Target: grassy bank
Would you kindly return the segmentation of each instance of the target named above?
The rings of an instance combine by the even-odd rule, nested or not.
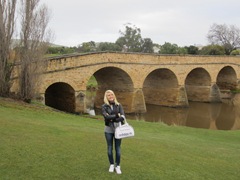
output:
[[[119,175],[113,173],[108,173],[108,163],[106,151],[106,145],[103,133],[104,124],[101,117],[95,119],[54,111],[50,108],[38,105],[29,105],[19,102],[11,101],[0,98],[0,180],[11,179],[69,179],[111,179],[115,178],[120,179],[161,179],[165,180],[172,179],[216,179],[220,180],[231,179],[236,180],[240,178],[240,131],[215,131],[203,129],[192,129],[194,128],[167,126],[160,123],[152,123],[129,120],[129,123],[134,126],[136,134],[135,138],[124,139],[122,143],[122,158],[121,167],[123,174]]]

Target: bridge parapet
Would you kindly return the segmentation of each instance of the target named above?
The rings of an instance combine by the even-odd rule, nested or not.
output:
[[[208,65],[206,64],[213,65],[225,65],[227,64],[235,66],[239,66],[240,57],[236,56],[210,56],[176,55],[167,55],[151,54],[131,53],[109,52],[101,52],[99,53],[78,54],[69,56],[62,56],[49,58],[47,59],[48,63],[48,67],[46,71],[54,71],[70,69],[74,68],[74,69],[82,67],[91,66],[98,64],[114,63],[121,64],[140,65],[138,64],[145,65],[176,65],[186,66],[191,65]]]

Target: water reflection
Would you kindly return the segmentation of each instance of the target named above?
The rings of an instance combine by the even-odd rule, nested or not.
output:
[[[127,118],[152,122],[163,122],[169,125],[175,125],[191,127],[198,128],[210,129],[221,130],[235,130],[240,129],[240,106],[235,106],[227,101],[223,103],[207,103],[191,102],[189,103],[190,107],[188,108],[173,108],[165,107],[154,105],[146,105],[147,109],[147,113],[143,114],[133,114],[127,115]]]

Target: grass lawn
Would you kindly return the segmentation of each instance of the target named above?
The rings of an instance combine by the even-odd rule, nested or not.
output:
[[[34,104],[29,105],[24,103],[0,98],[0,180],[9,180],[20,179],[24,180],[33,179],[47,179],[51,180],[56,179],[72,180],[83,179],[134,179],[138,180],[142,179],[151,180],[159,179],[166,180],[176,179],[203,180],[236,180],[240,179],[240,131],[229,131],[198,129],[183,127],[169,126],[159,123],[154,123],[131,120],[128,120],[129,124],[133,125],[136,134],[134,138],[124,139],[122,142],[122,156],[121,167],[123,174],[109,173],[107,168],[109,167],[103,130],[104,124],[102,117],[90,118],[86,116],[72,115],[56,111],[46,106]]]

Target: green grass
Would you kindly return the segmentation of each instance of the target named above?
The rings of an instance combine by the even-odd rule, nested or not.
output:
[[[87,86],[92,87],[97,87],[97,82],[94,76],[91,76],[91,77],[88,82]]]
[[[138,121],[128,120],[129,124],[133,125],[136,134],[134,138],[124,139],[122,142],[122,156],[121,167],[123,174],[109,173],[108,168],[109,166],[106,151],[106,145],[103,132],[104,126],[102,117],[91,118],[63,113],[38,104],[33,104],[29,105],[23,103],[0,98],[0,179],[5,180],[24,179],[22,180],[35,179],[65,179],[69,180],[82,179],[146,179],[151,180],[158,179],[169,180],[173,179],[206,180],[236,180],[240,178],[240,131],[220,131],[182,127],[170,126],[159,123],[153,123]]]
[[[240,89],[237,89],[229,91],[234,94],[236,94],[240,93]]]

